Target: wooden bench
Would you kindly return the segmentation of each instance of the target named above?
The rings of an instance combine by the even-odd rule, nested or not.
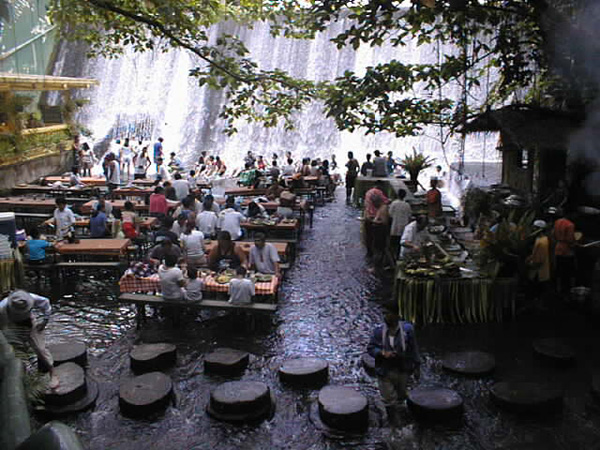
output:
[[[201,301],[167,300],[161,296],[155,295],[128,293],[120,294],[119,302],[135,304],[137,308],[137,326],[140,327],[141,323],[145,321],[145,315],[144,306],[146,305],[175,307],[180,308],[200,308],[251,312],[262,313],[274,313],[277,308],[276,304],[259,303],[243,304],[233,304],[224,300],[202,299]]]
[[[121,275],[120,274],[124,265],[120,262],[102,262],[80,261],[75,261],[71,262],[61,262],[56,264],[55,266],[59,273],[59,276],[65,270],[71,269],[75,270],[84,269],[104,269],[111,270],[115,271],[117,275]]]

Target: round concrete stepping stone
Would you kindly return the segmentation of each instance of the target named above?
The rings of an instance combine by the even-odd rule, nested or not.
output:
[[[143,344],[135,346],[130,354],[130,359],[131,369],[137,373],[143,373],[163,370],[172,367],[176,362],[176,346],[172,344],[162,343],[155,343],[151,344]]]
[[[298,358],[285,361],[280,367],[279,372],[280,380],[286,383],[304,386],[312,386],[321,385],[327,383],[329,374],[329,365],[327,361],[321,359],[311,358]]]
[[[492,399],[501,407],[515,412],[540,413],[551,411],[561,407],[563,400],[563,390],[560,386],[548,383],[526,382],[500,382],[493,385],[490,392]]]
[[[265,383],[254,381],[231,381],[219,385],[211,394],[209,403],[207,407],[207,412],[216,419],[231,422],[251,422],[261,420],[271,415],[274,410],[274,401],[270,389]]]
[[[80,399],[70,404],[62,406],[58,406],[47,403],[38,409],[36,411],[47,416],[58,417],[84,411],[95,405],[99,392],[98,384],[93,379],[86,379],[86,385],[87,387],[85,395]]]
[[[49,345],[48,348],[54,360],[54,367],[67,362],[73,362],[83,367],[85,367],[87,363],[87,349],[85,343],[76,341],[72,342]]]
[[[85,450],[83,446],[74,430],[68,426],[58,421],[52,421],[41,428],[16,447],[20,450]]]
[[[86,384],[85,372],[80,366],[72,362],[68,362],[60,365],[54,369],[54,374],[59,380],[60,384],[58,388],[54,390],[47,389],[44,394],[44,400],[47,405],[64,406],[71,404],[79,400],[85,396],[87,387]]]
[[[360,430],[366,430],[368,427],[368,403],[367,399],[364,395],[352,388],[341,386],[326,386],[320,390],[318,398],[319,413],[320,417],[324,424],[334,429],[343,431],[356,432]]]
[[[407,404],[412,413],[418,418],[426,420],[437,421],[444,421],[461,417],[463,410],[463,401],[461,396],[455,391],[445,388],[439,388],[433,387],[431,388],[417,388],[412,390],[408,393]]]
[[[376,369],[375,360],[372,356],[367,353],[365,353],[361,355],[361,362],[366,372],[370,375],[375,375],[376,373]]]
[[[248,365],[249,361],[249,353],[231,348],[217,348],[205,356],[204,363],[204,368],[205,372],[226,375],[236,374],[244,371]]]
[[[575,361],[575,351],[568,345],[559,339],[551,338],[547,338],[545,339],[539,339],[533,342],[533,348],[535,353],[546,361],[554,364],[558,366],[565,366],[572,365]]]
[[[144,417],[165,409],[170,401],[173,389],[171,378],[161,372],[150,372],[128,380],[121,385],[119,395],[119,403],[121,411],[124,415],[132,417]]]
[[[466,351],[462,352],[456,352],[447,354],[442,361],[442,367],[448,371],[466,376],[470,376],[474,377],[487,375],[495,369],[495,357],[489,353],[478,351]]]

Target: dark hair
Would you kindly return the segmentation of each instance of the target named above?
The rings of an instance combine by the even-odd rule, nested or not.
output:
[[[85,141],[82,145],[82,149],[85,151],[88,151],[90,148],[89,144],[86,142]]]
[[[348,158],[351,159],[354,157],[353,152],[351,151],[349,152],[348,153]]]
[[[254,235],[254,240],[257,241],[264,241],[266,240],[266,236],[265,233],[259,232]]]
[[[192,206],[194,200],[193,196],[191,199],[188,195],[188,197],[185,197],[182,201],[182,206],[186,208],[187,209]]]
[[[65,205],[67,204],[66,199],[65,197],[60,196],[58,197],[57,197],[55,201],[56,205]]]
[[[407,193],[406,190],[402,189],[399,189],[398,192],[398,198],[402,200],[405,198]]]
[[[79,169],[78,168],[77,166],[73,166],[72,168],[72,172],[73,174],[77,174]]]
[[[224,231],[220,231],[218,235],[218,240],[231,241],[231,235],[228,231],[222,230]]]
[[[366,155],[366,159],[368,162],[371,158],[371,154],[367,153]]]
[[[253,201],[249,203],[248,208],[248,217],[252,218],[260,214],[261,212],[259,205],[255,202]]]
[[[171,156],[176,156],[176,153],[175,152],[171,152],[170,155]]]
[[[272,166],[275,167],[277,167],[277,160],[273,160],[272,162]]]
[[[171,185],[172,185],[170,181],[164,181],[163,186],[164,188],[171,187]]]
[[[122,217],[121,210],[117,208],[114,208],[112,212],[114,218],[120,220]]]
[[[235,203],[235,198],[232,196],[228,196],[226,199],[226,206],[232,205],[232,207]]]
[[[159,142],[163,142],[163,138],[161,137],[159,137],[158,140]]]
[[[379,157],[381,154],[382,153],[378,150],[375,150],[374,153],[376,157]]]
[[[190,170],[189,174],[191,175],[189,176],[193,176],[191,177],[195,176],[196,173],[195,170]]]
[[[134,211],[134,206],[132,202],[128,200],[124,204],[124,209],[127,211]]]
[[[154,190],[154,193],[157,194],[162,194],[164,192],[164,188],[161,186],[156,186]]]
[[[174,267],[177,263],[178,258],[176,255],[172,254],[168,253],[170,254],[166,254],[164,258],[165,265],[168,267]]]
[[[169,229],[173,226],[174,220],[171,216],[165,216],[162,221],[162,226]]]
[[[293,164],[293,160],[292,158],[288,158],[287,162],[289,165]]]
[[[236,274],[239,275],[245,276],[247,271],[246,272],[246,268],[243,266],[241,265],[236,268]]]
[[[179,222],[183,220],[187,221],[187,215],[182,213],[178,215],[177,220]]]
[[[174,177],[177,181],[178,180],[182,178],[180,173],[175,173]]]
[[[40,232],[38,228],[37,227],[33,227],[32,229],[31,227],[30,233],[29,233],[32,238],[37,239],[40,237]]]
[[[196,267],[194,266],[189,266],[187,270],[187,275],[190,280],[193,280],[197,278],[198,271]]]

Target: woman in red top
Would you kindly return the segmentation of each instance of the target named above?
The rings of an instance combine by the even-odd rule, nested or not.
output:
[[[428,208],[428,214],[430,218],[435,219],[441,219],[443,214],[442,207],[441,196],[441,192],[437,188],[437,180],[431,180],[431,189],[427,192],[426,197],[427,204]]]
[[[556,275],[557,291],[564,297],[569,295],[573,277],[574,277],[576,268],[574,248],[575,244],[575,224],[566,217],[562,217],[555,222],[554,227],[554,237],[556,242],[555,251]]]
[[[154,193],[150,195],[149,210],[149,214],[154,217],[163,217],[167,215],[168,210],[168,206],[166,198],[164,192],[164,188],[160,186],[157,186],[154,191]]]

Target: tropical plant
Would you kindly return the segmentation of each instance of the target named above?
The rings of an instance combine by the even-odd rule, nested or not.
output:
[[[416,182],[421,171],[428,168],[432,166],[435,158],[430,157],[425,155],[413,147],[413,154],[408,154],[401,160],[401,164],[409,174],[410,180]]]

